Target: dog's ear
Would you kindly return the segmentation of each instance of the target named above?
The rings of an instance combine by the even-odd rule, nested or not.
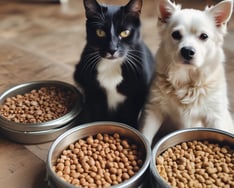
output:
[[[233,0],[225,0],[212,7],[209,9],[208,8],[209,13],[211,13],[213,17],[214,17],[216,22],[216,26],[219,27],[226,26],[226,25],[230,18],[232,14],[233,8]]]
[[[158,6],[159,20],[160,21],[164,23],[167,23],[168,19],[170,19],[170,18],[174,11],[176,11],[176,10],[181,8],[181,6],[171,2],[170,0],[159,0]]]

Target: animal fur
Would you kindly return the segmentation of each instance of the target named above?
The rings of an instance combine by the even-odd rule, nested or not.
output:
[[[166,121],[170,120],[172,129],[178,129],[194,127],[207,127],[220,129],[234,133],[234,128],[232,119],[229,110],[229,104],[227,94],[227,88],[224,65],[225,57],[223,50],[223,39],[226,32],[227,23],[231,16],[233,4],[232,0],[226,0],[221,2],[215,6],[207,7],[204,11],[192,9],[181,9],[181,6],[173,3],[168,0],[160,0],[158,5],[159,19],[159,26],[161,37],[161,42],[156,57],[156,76],[152,83],[148,100],[143,111],[140,121],[139,129],[148,139],[151,143],[155,135],[161,126]]]

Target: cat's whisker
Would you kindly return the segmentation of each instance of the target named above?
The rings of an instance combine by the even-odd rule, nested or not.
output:
[[[133,50],[129,49],[128,52],[128,54],[135,57],[139,60],[141,59],[141,57],[145,55],[144,52],[143,52],[139,50]]]
[[[136,67],[134,65],[134,61],[133,63],[131,59],[127,59],[127,63],[125,64],[128,69],[130,69],[129,72],[135,73],[133,74],[136,80],[137,80],[138,76],[137,77],[137,72],[138,72]]]
[[[86,65],[87,63],[89,66],[90,63],[88,62],[92,62],[96,57],[97,56],[99,55],[95,52],[94,53],[90,53],[90,54],[85,56],[84,59],[86,61]]]
[[[145,55],[145,53],[143,51],[134,49],[129,49],[128,52],[133,53],[135,54],[136,52],[140,54],[141,55]]]
[[[94,52],[92,53],[91,53],[88,55],[84,57],[84,59],[86,62],[85,66],[82,68],[81,72],[84,73],[88,73],[85,71],[89,70],[91,73],[92,71],[95,67],[98,62],[98,61],[100,58],[99,54],[97,53],[99,52]]]
[[[100,57],[101,56],[97,56],[94,60],[94,61],[90,66],[90,72],[93,72],[93,69],[95,72],[96,68],[97,63],[98,64]]]
[[[85,71],[89,70],[91,73],[92,71],[95,67],[98,62],[99,57],[98,56],[94,56],[92,59],[91,57],[89,61],[87,61],[87,65],[85,69]]]
[[[140,69],[141,65],[141,57],[138,55],[134,53],[129,52],[127,56],[128,57],[132,58],[135,66],[137,66],[138,65]]]
[[[128,62],[127,65],[129,65],[132,69],[133,71],[134,69],[135,73],[140,72],[138,71],[139,69],[138,65],[137,67],[134,61],[130,59],[128,59],[127,62]]]
[[[128,53],[126,60],[127,60],[126,62],[126,66],[130,67],[131,69],[131,73],[133,70],[136,77],[137,78],[139,74],[140,71],[141,73],[141,65],[139,57],[131,53]]]

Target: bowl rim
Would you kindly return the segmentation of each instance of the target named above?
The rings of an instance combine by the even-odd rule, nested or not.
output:
[[[74,122],[70,122],[65,125],[60,127],[59,127],[47,130],[37,131],[21,131],[9,129],[4,127],[0,127],[0,130],[6,138],[8,138],[13,141],[18,143],[25,144],[39,144],[53,141],[54,140],[60,135],[64,132],[70,128],[71,128],[74,126]]]
[[[4,101],[7,97],[9,95],[13,92],[21,89],[28,88],[30,89],[28,90],[33,90],[33,88],[39,88],[49,86],[56,86],[66,88],[73,92],[77,97],[78,98],[75,102],[72,107],[67,113],[60,117],[59,118],[44,122],[40,123],[19,123],[9,120],[1,115],[0,114],[0,118],[1,126],[10,129],[18,131],[39,131],[51,129],[56,128],[68,123],[70,121],[77,116],[81,112],[83,103],[84,103],[84,97],[78,88],[71,84],[63,81],[55,80],[40,80],[36,81],[32,81],[23,83],[10,87],[4,91],[0,94],[0,101],[2,102],[0,105],[2,105]],[[17,94],[13,95],[11,96],[16,96]]]
[[[162,145],[169,139],[174,137],[188,132],[190,133],[195,131],[202,132],[215,133],[213,134],[223,135],[229,138],[234,140],[234,134],[229,133],[229,132],[214,128],[207,128],[201,127],[197,127],[195,128],[186,128],[174,131],[162,137],[153,147],[151,155],[150,169],[153,179],[153,177],[157,179],[156,181],[162,185],[166,188],[171,188],[171,187],[160,175],[156,167],[156,157],[162,153],[168,149],[169,148],[179,144],[183,142],[187,142],[190,141],[195,140],[195,138],[191,138],[186,140],[184,140],[179,143],[173,143],[173,146],[170,146],[166,148],[164,148],[164,150],[158,153],[158,155],[156,156],[157,152]],[[221,142],[217,139],[206,138],[209,140],[216,140],[217,142]],[[196,140],[205,140],[205,138],[199,138]]]
[[[56,179],[56,181],[60,182],[58,183],[66,186],[66,187],[73,188],[77,188],[77,187],[71,184],[66,182],[57,176],[55,172],[53,171],[52,166],[52,155],[57,145],[65,138],[70,135],[74,132],[87,128],[92,127],[106,125],[104,126],[109,125],[127,129],[135,134],[139,137],[143,144],[145,148],[145,159],[143,164],[139,171],[133,175],[130,179],[123,182],[117,185],[114,185],[110,187],[113,188],[118,188],[122,186],[124,186],[128,187],[133,181],[138,179],[142,176],[143,172],[146,172],[151,160],[151,149],[148,141],[144,135],[142,134],[136,129],[126,124],[117,122],[109,121],[98,121],[100,122],[96,122],[86,123],[70,129],[59,136],[51,145],[48,152],[46,164],[47,172],[48,179]],[[70,142],[67,146],[71,144]],[[77,140],[79,139],[78,137]]]

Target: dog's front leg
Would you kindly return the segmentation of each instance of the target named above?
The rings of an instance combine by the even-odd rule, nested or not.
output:
[[[139,126],[139,130],[148,140],[150,144],[151,145],[153,141],[154,137],[159,129],[161,125],[163,122],[163,117],[162,113],[159,112],[161,111],[149,109],[145,109],[141,117],[140,118]]]
[[[227,111],[223,110],[225,111],[220,112],[217,114],[211,114],[211,113],[207,115],[207,119],[205,127],[212,128],[214,128],[226,131],[230,133],[234,134],[234,124],[230,112],[226,110]]]

